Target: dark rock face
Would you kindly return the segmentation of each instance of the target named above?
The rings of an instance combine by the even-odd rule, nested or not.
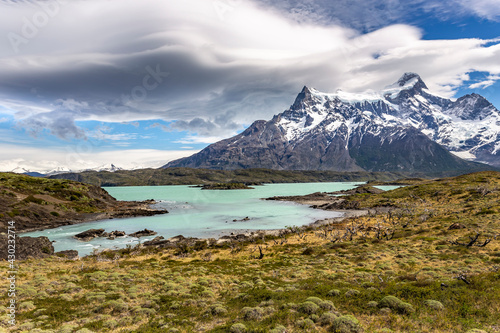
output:
[[[104,237],[106,237],[111,240],[115,239],[117,237],[125,237],[126,235],[127,234],[123,231],[113,231],[111,232]]]
[[[464,229],[468,228],[463,224],[459,223],[455,223],[451,225],[448,228],[448,230],[457,230]]]
[[[16,237],[15,252],[15,260],[22,260],[30,258],[42,258],[47,257],[54,254],[54,248],[50,240],[46,237],[39,237],[35,238],[31,237]],[[8,237],[5,235],[0,235],[0,259],[7,260],[9,255],[8,242]]]
[[[416,172],[441,171],[476,170],[479,166],[468,163],[452,155],[450,151],[474,154],[476,159],[500,166],[500,157],[496,153],[495,142],[500,143],[500,136],[492,144],[490,129],[480,129],[495,121],[500,128],[500,113],[484,98],[476,94],[464,96],[456,102],[431,94],[422,79],[416,73],[406,73],[398,82],[375,95],[358,95],[339,92],[335,94],[324,94],[304,86],[291,108],[267,121],[257,120],[244,132],[234,137],[213,144],[193,156],[171,162],[164,167],[185,167],[229,170],[251,168],[264,168],[280,170],[380,171],[412,171]],[[477,131],[471,130],[471,126],[479,127]],[[479,121],[474,125],[470,124],[470,120]],[[470,136],[465,140],[461,139],[465,134]]]
[[[78,251],[74,250],[68,250],[64,251],[56,252],[55,255],[60,257],[64,257],[72,260],[80,258],[79,257]]]
[[[103,237],[105,234],[105,229],[91,229],[86,231],[85,231],[74,236],[74,238],[75,238],[82,241],[89,241],[97,237]]]
[[[143,237],[156,235],[157,233],[157,232],[147,229],[146,229],[130,234],[129,235],[129,236],[138,238]]]
[[[74,236],[74,238],[75,238],[82,241],[86,241],[86,242],[98,237],[106,237],[111,240],[115,239],[117,237],[123,237],[127,234],[123,231],[113,231],[109,233],[105,232],[105,229],[91,229],[86,231],[85,231]]]

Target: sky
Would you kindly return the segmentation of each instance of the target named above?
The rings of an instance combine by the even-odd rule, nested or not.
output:
[[[304,85],[326,92],[379,90],[396,81],[404,72],[417,72],[433,93],[455,99],[469,93],[479,93],[500,109],[500,2],[496,0],[335,0],[48,0],[42,1],[0,0],[0,172],[23,168],[35,171],[48,171],[58,167],[79,170],[112,163],[123,168],[158,167],[171,160],[190,155],[219,140],[239,133],[256,120],[269,119],[288,108]]]

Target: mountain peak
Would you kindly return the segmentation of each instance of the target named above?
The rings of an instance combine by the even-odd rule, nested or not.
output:
[[[405,98],[422,92],[422,89],[429,89],[418,74],[411,72],[407,72],[395,83],[387,87],[383,91],[383,95],[391,100],[394,100],[398,98]]]
[[[311,89],[309,87],[305,86],[304,86],[302,90],[297,96],[295,101],[293,105],[295,107],[299,107],[301,103],[305,100],[311,99],[312,93]]]
[[[397,82],[397,84],[401,87],[402,87],[408,84],[413,80],[416,79],[416,81],[421,81],[421,77],[416,73],[411,72],[407,72],[403,74],[403,75]]]
[[[305,85],[301,91],[301,93],[307,94],[305,93],[311,93],[311,89],[308,87],[306,86]]]

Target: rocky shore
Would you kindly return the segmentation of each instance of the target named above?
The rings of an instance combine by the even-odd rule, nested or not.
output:
[[[342,212],[343,216],[316,221],[309,225],[304,226],[301,228],[314,228],[330,224],[342,222],[346,218],[366,215],[370,211],[358,209],[353,203],[342,198],[343,195],[366,193],[380,193],[384,191],[373,187],[364,185],[351,190],[325,193],[320,192],[299,196],[280,196],[263,199],[265,200],[290,201],[311,206],[311,208]],[[141,246],[161,248],[170,248],[177,247],[181,244],[188,246],[204,246],[221,245],[225,243],[250,241],[267,236],[279,236],[291,231],[286,229],[258,230],[228,230],[229,235],[222,236],[217,239],[212,238],[208,239],[195,238],[191,237],[187,238],[181,235],[166,239],[162,235],[141,244]],[[76,219],[66,224],[72,224],[109,218],[140,216],[148,216],[169,213],[164,210],[156,210],[149,207],[154,204],[154,200],[140,202],[119,202],[120,206],[108,212],[89,216],[83,221]],[[146,229],[127,235],[122,231],[113,231],[108,233],[103,229],[91,229],[74,236],[74,238],[83,241],[89,241],[97,237],[104,237],[111,239],[128,236],[133,237],[143,237],[157,235],[155,231]],[[44,256],[45,239],[39,241],[44,250],[32,251],[30,253],[40,253]],[[45,229],[50,227],[44,227],[33,230]],[[251,220],[247,216],[244,221]],[[53,247],[50,252],[54,255]],[[72,252],[71,256],[75,257]]]
[[[168,213],[168,211],[153,208],[154,200],[138,201],[118,201],[102,188],[96,186],[65,180],[53,180],[10,173],[0,173],[0,233],[7,232],[8,226],[15,226],[16,233],[43,230],[62,226],[107,219],[157,215]]]
[[[135,201],[125,202],[117,201],[115,205],[109,207],[106,212],[92,213],[68,213],[63,216],[48,216],[44,219],[33,221],[27,220],[20,222],[16,222],[17,229],[21,232],[28,232],[45,230],[67,225],[70,225],[109,219],[137,217],[144,217],[165,214],[169,211],[162,209],[155,209],[150,206],[157,202],[153,200],[148,200],[146,201]]]

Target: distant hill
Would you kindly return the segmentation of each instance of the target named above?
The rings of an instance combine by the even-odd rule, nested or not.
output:
[[[67,179],[104,187],[121,186],[149,186],[172,185],[189,185],[223,183],[244,183],[248,184],[261,183],[295,183],[318,182],[331,182],[354,181],[358,182],[373,181],[389,181],[411,177],[431,178],[436,177],[453,176],[463,174],[463,172],[408,173],[400,172],[366,172],[362,171],[356,172],[312,171],[295,171],[260,169],[228,170],[219,170],[184,168],[168,168],[166,169],[145,169],[128,171],[122,170],[114,172],[96,172],[68,173],[51,176],[50,179]]]
[[[162,212],[149,209],[150,202],[136,202],[118,201],[101,188],[97,186],[66,180],[54,180],[10,173],[0,173],[0,232],[6,232],[9,222],[13,221],[17,232],[32,230],[38,230],[82,222],[115,217],[126,217],[146,215],[152,215]]]

